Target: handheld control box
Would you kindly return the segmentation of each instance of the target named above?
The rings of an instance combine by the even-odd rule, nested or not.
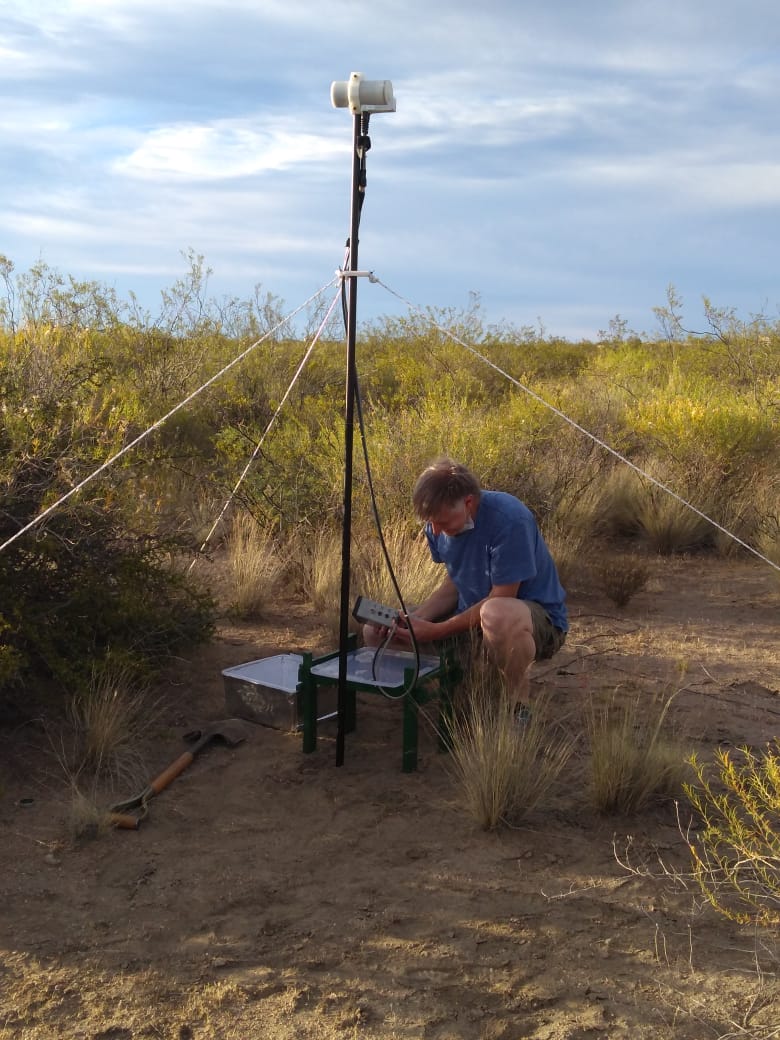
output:
[[[360,622],[388,628],[395,624],[399,616],[399,610],[392,607],[385,606],[364,596],[358,596],[352,611],[353,617]]]

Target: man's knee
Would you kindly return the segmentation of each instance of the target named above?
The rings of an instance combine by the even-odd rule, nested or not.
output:
[[[519,682],[534,660],[535,654],[535,645],[532,616],[525,602],[501,597],[495,597],[483,603],[480,613],[483,634],[486,646],[508,681]]]
[[[533,621],[531,613],[526,603],[521,600],[504,597],[495,597],[486,599],[480,610],[480,623],[486,638],[504,639],[526,635],[533,635]]]
[[[533,620],[529,609],[523,601],[499,597],[495,597],[485,601],[480,612],[480,619],[485,642],[502,667],[520,667],[525,668],[534,660],[536,650],[534,637]]]

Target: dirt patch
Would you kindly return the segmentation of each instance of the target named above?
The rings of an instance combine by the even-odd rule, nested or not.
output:
[[[452,1040],[618,1038],[769,1037],[780,1021],[779,950],[775,936],[740,930],[703,905],[695,889],[665,880],[663,870],[688,870],[673,805],[660,806],[631,819],[604,819],[592,813],[585,794],[586,750],[572,764],[565,788],[518,827],[484,834],[464,814],[433,731],[422,726],[420,769],[411,775],[400,772],[400,705],[372,695],[359,696],[357,731],[347,737],[344,766],[336,768],[334,724],[323,725],[317,752],[303,756],[300,737],[257,725],[239,748],[209,747],[154,803],[140,829],[75,843],[67,834],[71,795],[44,730],[34,724],[0,734],[0,906],[0,1037],[7,1040],[172,1038],[363,1038]],[[583,588],[570,594],[572,632],[564,650],[534,676],[575,730],[589,692],[619,688],[676,690],[674,726],[705,754],[718,742],[764,746],[780,730],[780,590],[775,572],[758,562],[664,560],[648,588],[621,610]],[[334,650],[326,630],[303,604],[289,605],[258,625],[224,626],[212,644],[176,668],[163,694],[165,707],[143,750],[152,777],[180,752],[184,731],[225,715],[221,669],[275,653]]]

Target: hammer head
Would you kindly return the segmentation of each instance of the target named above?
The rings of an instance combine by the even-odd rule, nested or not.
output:
[[[190,752],[195,755],[210,743],[218,741],[231,747],[236,746],[248,738],[251,726],[247,721],[236,719],[228,719],[209,723],[202,728],[191,731],[184,735],[184,740],[191,744]]]

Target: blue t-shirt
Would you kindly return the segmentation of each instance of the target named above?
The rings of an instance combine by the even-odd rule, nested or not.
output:
[[[508,493],[492,491],[482,491],[473,529],[452,537],[445,534],[434,535],[428,523],[425,529],[433,561],[445,564],[449,576],[458,589],[458,614],[488,596],[493,586],[521,582],[517,598],[536,601],[546,609],[553,624],[562,631],[568,631],[565,592],[560,583],[554,562],[531,511],[520,501]]]

